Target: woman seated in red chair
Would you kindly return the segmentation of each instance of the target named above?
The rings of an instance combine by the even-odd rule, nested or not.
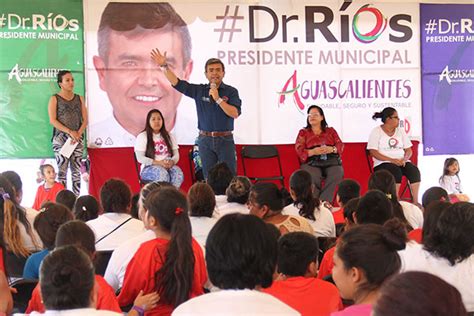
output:
[[[379,112],[377,112],[371,117],[375,120],[380,118],[383,124],[374,128],[369,137],[367,147],[373,159],[374,171],[382,170],[383,169],[388,171],[395,177],[396,183],[396,191],[399,192],[401,182],[403,176],[407,177],[413,194],[413,204],[419,204],[418,195],[421,178],[419,169],[409,161],[412,155],[412,144],[405,132],[404,129],[399,127],[400,120],[397,112],[394,108],[388,107]]]
[[[296,141],[295,148],[301,164],[301,169],[308,171],[311,175],[314,185],[315,197],[325,201],[332,201],[336,185],[343,179],[344,173],[340,156],[344,146],[335,129],[328,126],[323,111],[319,106],[311,105],[308,109],[307,126],[299,131]],[[322,179],[324,179],[324,187],[322,187]]]

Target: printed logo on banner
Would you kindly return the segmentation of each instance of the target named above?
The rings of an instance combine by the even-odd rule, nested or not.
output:
[[[39,81],[43,82],[56,81],[57,73],[62,69],[50,68],[20,68],[17,63],[11,70],[8,74],[8,81],[15,79],[21,85],[23,81],[34,82],[39,82]]]
[[[368,101],[372,100],[395,99],[405,100],[410,98],[412,94],[412,84],[411,80],[405,79],[357,79],[325,80],[303,80],[301,84],[298,82],[296,69],[285,83],[281,91],[277,92],[279,96],[278,104],[280,106],[284,105],[287,95],[292,95],[295,107],[301,112],[305,109],[304,101],[343,101],[341,108],[378,108],[387,106],[400,107],[409,107],[410,103],[398,102],[391,102],[391,104],[374,102],[370,103]],[[322,107],[339,108],[339,104],[331,104],[329,103]],[[344,100],[361,99],[367,102],[354,103]]]
[[[248,43],[270,43],[275,40],[284,43],[304,43],[308,44],[318,42],[318,34],[328,43],[351,43],[351,34],[358,43],[370,44],[376,41],[384,34],[388,32],[387,42],[398,43],[404,43],[410,41],[413,37],[412,16],[407,14],[394,14],[388,17],[378,8],[371,4],[363,4],[354,14],[344,13],[354,4],[346,0],[338,11],[326,6],[304,6],[304,15],[293,15],[279,14],[272,8],[262,5],[248,5]],[[335,49],[270,51],[272,50],[218,50],[216,56],[228,64],[251,65],[271,65],[300,64],[311,65],[346,64],[363,65],[386,64],[413,64],[408,48],[401,49],[373,48],[368,44],[367,48],[353,49],[343,49],[339,46]],[[239,5],[226,5],[222,15],[216,15],[215,20],[222,24],[212,30],[219,35],[218,39],[219,43],[226,42],[230,43],[243,40],[233,35],[243,34],[242,28],[246,18]],[[303,25],[303,29],[296,29],[296,24]],[[261,27],[261,21],[265,21],[265,28]],[[339,34],[333,29],[337,26]]]
[[[450,70],[448,65],[446,65],[446,66],[443,70],[439,76],[439,82],[446,80],[446,82],[450,85],[453,83],[455,83],[474,82],[474,69],[454,69]]]

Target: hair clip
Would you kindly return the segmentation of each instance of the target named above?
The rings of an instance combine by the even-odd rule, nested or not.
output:
[[[179,207],[178,206],[175,210],[175,215],[179,215],[183,213],[183,208]]]
[[[385,195],[388,197],[386,198],[392,199],[392,195],[389,193]]]
[[[84,206],[82,206],[82,211],[85,212],[87,211],[87,208]]]
[[[3,187],[0,187],[0,193],[2,196],[4,200],[10,199],[10,195],[6,192],[5,191]]]
[[[41,213],[46,211],[46,208],[44,207],[42,208],[37,212]]]

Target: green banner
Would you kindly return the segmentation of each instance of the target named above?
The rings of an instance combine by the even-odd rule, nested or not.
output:
[[[56,75],[59,70],[66,69],[72,71],[75,81],[75,92],[84,96],[83,8],[81,0],[2,0],[0,12],[0,158],[32,158],[49,157],[53,155],[51,145],[52,127],[49,123],[48,110],[48,101],[51,95],[59,91],[56,81]]]

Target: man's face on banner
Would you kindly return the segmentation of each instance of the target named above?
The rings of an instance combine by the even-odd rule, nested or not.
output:
[[[110,31],[108,57],[106,61],[98,56],[94,56],[94,64],[99,76],[100,87],[107,93],[112,106],[114,116],[123,128],[135,136],[139,134],[145,127],[147,113],[152,109],[159,109],[163,114],[167,130],[171,130],[175,124],[177,108],[182,95],[172,87],[158,66],[152,61],[150,54],[153,48],[157,48],[162,52],[166,52],[169,66],[179,78],[187,80],[192,70],[192,64],[191,60],[184,66],[183,61],[183,47],[181,38],[178,33],[172,31],[168,28],[145,30],[139,33],[135,32],[132,37],[125,32]]]

